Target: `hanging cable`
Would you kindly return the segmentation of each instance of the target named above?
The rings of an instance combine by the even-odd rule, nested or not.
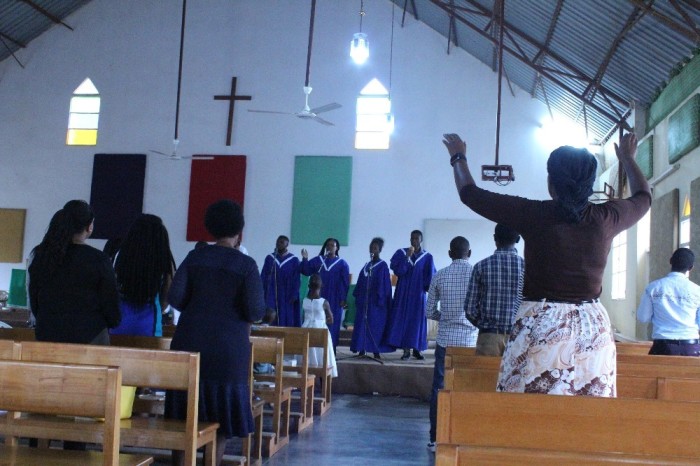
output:
[[[311,4],[311,8],[309,28],[309,35],[307,55],[305,87],[309,87],[310,71],[310,65],[312,49],[313,35],[314,24],[315,14],[316,0],[312,0]]]
[[[396,3],[392,2],[392,19],[391,30],[390,53],[390,57],[389,80],[389,98],[391,98],[392,81],[393,59],[394,32],[395,10],[395,4]]]
[[[185,30],[186,8],[187,0],[183,0],[181,26],[180,43],[179,56],[178,79],[177,85],[176,108],[175,118],[174,137],[174,141],[178,140],[179,117],[180,105],[182,74],[183,62],[184,42]]]

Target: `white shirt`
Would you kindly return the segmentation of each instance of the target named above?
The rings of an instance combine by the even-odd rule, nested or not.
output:
[[[700,287],[689,280],[685,274],[678,272],[671,272],[665,277],[650,283],[643,293],[637,313],[637,317],[640,322],[651,322],[653,326],[652,339],[697,339],[700,322]]]

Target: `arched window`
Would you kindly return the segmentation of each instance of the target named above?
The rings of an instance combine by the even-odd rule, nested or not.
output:
[[[393,115],[391,115],[391,103],[389,94],[385,87],[375,78],[370,81],[361,91],[357,101],[356,113],[357,115],[355,149],[388,149],[391,135],[394,126]]]
[[[96,145],[98,124],[100,105],[100,98],[99,93],[90,79],[86,78],[75,90],[71,99],[68,128],[66,142],[67,145]]]
[[[691,203],[688,195],[686,194],[681,217],[680,224],[680,234],[679,247],[690,247],[690,239],[691,234],[690,227]]]

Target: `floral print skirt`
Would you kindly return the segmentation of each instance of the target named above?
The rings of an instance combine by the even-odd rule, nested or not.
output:
[[[616,397],[616,348],[608,314],[600,302],[575,304],[541,301],[523,301],[521,305],[501,362],[497,391],[509,392]]]

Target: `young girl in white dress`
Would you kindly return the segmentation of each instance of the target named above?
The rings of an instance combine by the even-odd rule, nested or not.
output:
[[[303,301],[304,321],[302,325],[303,328],[326,328],[333,323],[333,316],[328,302],[319,295],[322,287],[322,280],[320,274],[314,274],[310,277],[308,286],[309,290]],[[309,348],[309,366],[322,366],[323,350],[320,348]],[[332,367],[332,377],[338,377],[337,368],[335,356],[332,345],[329,343],[328,352],[328,365]],[[328,341],[331,342],[331,336],[329,331]]]

